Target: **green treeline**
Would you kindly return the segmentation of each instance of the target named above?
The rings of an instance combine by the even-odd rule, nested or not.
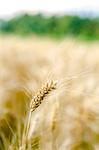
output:
[[[81,18],[77,16],[50,16],[52,17],[41,15],[42,14],[33,15],[29,15],[25,14],[13,18],[7,21],[3,20],[0,20],[0,33],[12,33],[22,35],[30,35],[34,33],[34,34],[41,35],[45,35],[59,37],[70,36],[74,36],[83,38],[94,39],[98,39],[99,37],[99,18],[92,19],[86,18]]]

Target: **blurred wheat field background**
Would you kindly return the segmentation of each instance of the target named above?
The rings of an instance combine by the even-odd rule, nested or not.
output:
[[[29,110],[29,104],[32,98],[35,93],[41,86],[44,83],[49,79],[59,81],[60,83],[56,90],[49,94],[50,95],[44,99],[46,99],[32,114],[30,126],[28,134],[28,143],[26,149],[31,150],[74,150],[99,150],[99,43],[94,41],[95,42],[86,42],[78,41],[72,38],[67,38],[63,40],[56,40],[48,38],[42,38],[33,36],[26,38],[17,37],[13,36],[4,36],[4,35],[0,37],[0,150],[18,150],[24,149],[21,147],[23,138],[22,135],[25,123],[27,119],[27,113]]]

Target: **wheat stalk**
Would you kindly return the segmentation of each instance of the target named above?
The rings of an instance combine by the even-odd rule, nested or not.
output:
[[[36,94],[35,94],[30,103],[30,108],[29,112],[28,119],[25,131],[25,142],[26,140],[27,142],[28,137],[28,133],[30,126],[32,112],[38,107],[39,107],[42,102],[44,99],[51,91],[56,89],[57,82],[52,80],[51,81],[47,81],[43,86],[42,84],[41,90],[40,88]],[[25,150],[26,147],[26,141],[25,144],[24,143],[24,137],[23,139],[22,142],[23,140],[21,148],[24,150]]]

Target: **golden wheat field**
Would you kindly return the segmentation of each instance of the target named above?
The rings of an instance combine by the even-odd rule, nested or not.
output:
[[[99,150],[99,42],[90,42],[78,41],[74,39],[67,38],[62,40],[58,40],[41,37],[37,37],[35,36],[26,38],[10,36],[0,36],[0,150],[68,150]]]

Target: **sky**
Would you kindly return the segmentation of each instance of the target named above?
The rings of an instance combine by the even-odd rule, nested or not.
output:
[[[79,12],[83,12],[87,13],[87,12],[92,15],[95,14],[99,14],[99,0],[1,0],[0,3],[0,18],[5,18],[10,17],[23,12],[37,13],[41,12],[47,14],[63,14],[68,13],[72,14],[78,13],[79,15]]]

